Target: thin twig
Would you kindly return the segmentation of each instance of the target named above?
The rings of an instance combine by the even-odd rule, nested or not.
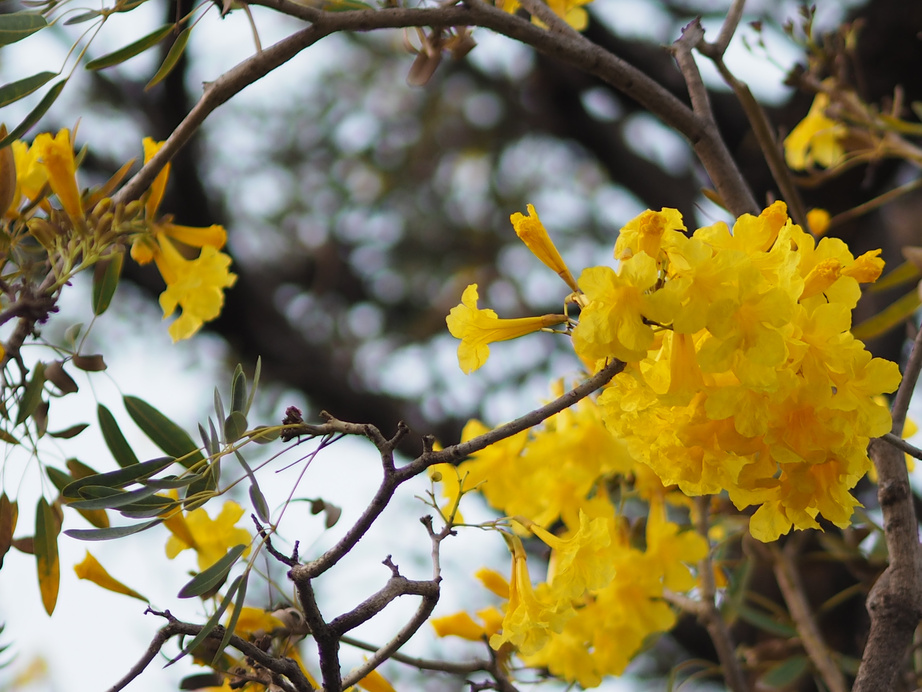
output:
[[[802,542],[801,538],[807,534],[800,534],[788,541],[784,550],[779,550],[775,545],[769,546],[777,582],[807,654],[830,692],[847,692],[848,688],[844,675],[832,657],[809,606],[799,572],[794,564],[793,557]]]
[[[699,620],[706,628],[715,647],[727,687],[734,692],[747,692],[748,688],[738,659],[730,632],[715,603],[716,585],[709,549],[707,554],[698,564],[699,575],[700,603],[697,614]],[[697,513],[696,526],[698,533],[710,544],[708,537],[709,529],[710,495],[696,498]]]
[[[742,17],[745,0],[734,0],[728,11],[724,22],[719,33],[717,40],[712,44],[717,56],[722,57],[726,51],[732,38],[735,34]]]
[[[459,663],[430,659],[424,659],[410,656],[397,652],[391,654],[390,659],[423,670],[429,670],[464,676],[479,671],[490,671],[491,662],[484,660],[476,660],[464,663]],[[376,652],[381,647],[348,636],[344,636],[339,640],[344,644],[370,652]]]
[[[903,439],[891,433],[886,433],[879,438],[885,441],[904,452],[917,459],[922,460],[922,449],[919,448],[907,442]]]
[[[703,136],[698,140],[692,142],[696,154],[706,169],[725,207],[736,217],[746,213],[758,213],[759,209],[750,189],[729,152],[716,124],[708,94],[691,51],[703,41],[704,31],[697,18],[684,28],[681,37],[672,44],[672,52],[686,83],[692,105],[692,109],[703,130]]]

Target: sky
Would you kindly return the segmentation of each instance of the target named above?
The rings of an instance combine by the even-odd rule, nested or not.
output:
[[[47,662],[49,675],[22,689],[26,692],[93,692],[107,688],[139,657],[162,622],[144,612],[145,604],[77,580],[71,567],[82,560],[88,545],[63,537],[60,541],[62,581],[58,608],[52,619],[45,615],[39,599],[33,558],[12,550],[0,571],[0,621],[6,625],[0,644],[11,642],[17,658],[13,666],[0,671],[0,685],[39,657]],[[139,395],[191,431],[208,415],[215,385],[227,399],[230,381],[225,346],[209,335],[173,346],[156,306],[123,286],[116,297],[117,305],[94,326],[94,339],[110,367],[102,374],[74,373],[81,392],[52,402],[55,429],[79,422],[95,423],[96,402],[102,402],[120,418],[127,437],[143,459],[161,455],[123,415],[121,394]],[[428,511],[418,498],[430,487],[424,479],[404,487],[385,517],[336,574],[335,583],[320,584],[328,612],[341,612],[384,583],[389,573],[379,562],[390,553],[410,577],[427,577],[428,538],[415,519]],[[325,498],[345,509],[339,524],[328,532],[304,505],[292,507],[289,519],[299,528],[291,533],[302,540],[302,555],[316,554],[334,541],[365,506],[379,479],[379,463],[373,447],[347,439],[316,457],[303,480],[311,496]],[[159,526],[141,540],[92,544],[91,551],[113,575],[181,617],[201,618],[200,604],[191,601],[177,606],[175,595],[196,564],[190,551],[167,563],[163,556],[167,532]],[[447,587],[436,614],[447,614],[475,601],[482,608],[481,593],[470,575],[485,562],[501,570],[509,562],[501,540],[470,529],[444,545],[444,570],[461,576]],[[197,65],[192,80],[211,80],[253,49],[246,20],[239,11],[223,21],[203,21],[189,47]],[[627,33],[669,41],[672,27],[640,0],[596,0],[595,9]],[[735,40],[726,59],[769,100],[783,99],[788,92],[780,84],[783,68],[768,68]],[[63,55],[58,44],[38,42],[38,36],[15,47],[1,67],[6,71],[28,64],[31,73],[59,68]],[[114,128],[103,116],[81,120],[81,139],[117,151],[138,151],[142,132]],[[527,58],[505,39],[482,36],[470,60],[515,72]],[[103,34],[97,55],[126,43],[158,23],[152,11],[142,8]],[[272,463],[259,477],[271,507],[281,505],[302,466],[281,470],[298,456],[289,455]],[[102,470],[112,465],[94,425],[70,444],[50,448],[49,455],[71,454]],[[4,480],[23,477],[14,491],[24,498],[37,498],[42,480],[34,460],[11,455],[4,458]],[[179,678],[194,671],[186,662],[165,670],[157,663],[127,688],[133,692],[151,692],[174,689]],[[57,330],[91,318],[89,287],[77,281],[54,320]],[[279,422],[287,405],[305,406],[299,394],[277,390],[268,392],[257,423]],[[408,601],[386,611],[382,622],[360,633],[371,641],[381,641],[416,605]],[[283,92],[292,73],[283,71],[242,93],[241,100],[261,100]],[[431,655],[433,646],[456,656],[460,650],[452,643],[437,642],[427,634],[405,648],[406,652]],[[322,75],[324,62],[337,60],[335,40],[311,49],[313,75]],[[283,34],[289,23],[256,13],[264,45]],[[496,420],[513,417],[534,403],[519,400],[504,400],[491,411]],[[649,155],[666,160],[681,155],[666,136],[653,138],[658,148]],[[780,64],[790,64],[793,54],[778,35],[766,38]],[[79,83],[66,89],[60,109],[74,109]],[[142,56],[125,68],[152,73],[157,66]],[[33,525],[33,507],[20,507],[20,528]],[[84,528],[84,522],[67,512],[64,528]],[[606,690],[631,689],[631,684],[612,681]],[[3,116],[10,122],[22,113],[14,108]],[[638,122],[639,129],[659,127],[656,122]],[[362,655],[350,652],[346,660],[359,663]],[[392,663],[383,672],[400,676]],[[474,507],[470,516],[490,516]]]

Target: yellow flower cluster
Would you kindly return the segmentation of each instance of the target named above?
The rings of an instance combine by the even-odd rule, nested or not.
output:
[[[743,215],[731,229],[722,222],[687,233],[677,210],[646,211],[623,228],[614,250],[619,268],[588,267],[578,279],[580,315],[571,337],[577,354],[592,371],[614,358],[629,364],[598,397],[603,422],[634,459],[651,468],[666,486],[677,485],[687,496],[726,492],[737,507],[759,506],[750,522],[751,535],[766,542],[794,529],[819,528],[818,515],[840,526],[847,527],[857,500],[848,492],[872,467],[866,450],[869,440],[890,430],[889,411],[872,398],[897,387],[901,378],[896,364],[872,357],[850,333],[851,313],[860,295],[859,284],[875,281],[884,267],[878,249],[855,258],[839,238],[816,240],[788,218],[785,205],[778,201],[757,216]]]
[[[664,498],[673,498],[649,469],[633,461],[624,443],[613,437],[603,425],[600,408],[586,399],[535,428],[480,451],[456,469],[448,464],[432,467],[441,477],[444,493],[454,507],[460,494],[476,487],[496,509],[513,518],[512,526],[520,533],[531,532],[549,547],[551,555],[546,582],[533,586],[520,536],[506,535],[513,556],[510,582],[485,569],[477,574],[486,587],[505,600],[501,622],[490,610],[478,611],[483,627],[463,612],[432,621],[439,636],[453,635],[469,639],[488,639],[492,647],[502,652],[512,646],[527,666],[548,669],[554,674],[588,688],[599,684],[603,676],[620,674],[648,637],[672,629],[676,616],[663,599],[664,590],[687,591],[697,583],[684,563],[702,560],[708,548],[703,538],[666,519]],[[615,479],[631,479],[633,502],[642,498],[651,504],[644,540],[638,538],[609,497],[608,486]],[[466,426],[462,439],[469,439],[486,431],[482,424],[473,420]],[[562,522],[566,529],[558,536],[541,527]]]

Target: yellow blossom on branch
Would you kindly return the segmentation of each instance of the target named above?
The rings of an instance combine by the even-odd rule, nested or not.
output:
[[[69,130],[63,128],[53,137],[49,134],[38,135],[33,146],[46,174],[52,190],[58,198],[67,214],[76,225],[84,216],[82,201],[76,179],[76,165]]]
[[[837,163],[845,155],[841,141],[847,133],[847,127],[826,116],[826,110],[830,103],[829,96],[824,93],[818,93],[807,115],[791,132],[785,139],[783,144],[787,163],[793,170],[804,170],[815,163],[828,168]]]
[[[489,343],[513,339],[556,325],[566,322],[566,315],[549,315],[512,319],[499,319],[493,310],[477,308],[478,298],[477,284],[471,284],[463,291],[461,304],[452,309],[446,320],[449,331],[455,338],[462,339],[458,349],[458,359],[462,370],[468,374],[481,367],[489,358]]]
[[[197,554],[199,569],[204,570],[226,555],[228,549],[237,545],[250,543],[251,537],[247,530],[234,527],[244,513],[244,508],[232,501],[227,501],[216,519],[212,520],[204,508],[195,509],[184,516],[178,514],[163,522],[173,535],[168,540],[166,547],[167,558],[174,559],[181,551],[192,548]]]
[[[217,318],[224,304],[224,289],[234,286],[236,275],[228,271],[232,258],[218,251],[226,244],[226,230],[220,225],[199,228],[174,224],[169,216],[158,218],[157,214],[169,174],[169,164],[160,171],[149,191],[145,204],[145,214],[151,226],[151,233],[136,236],[131,249],[131,257],[140,264],[155,262],[168,288],[159,296],[165,319],[172,316],[178,306],[182,308],[182,314],[170,325],[169,332],[174,342],[191,337],[206,322]],[[145,137],[143,144],[146,164],[163,145]],[[179,251],[173,241],[192,248],[202,248],[197,258],[189,259]]]

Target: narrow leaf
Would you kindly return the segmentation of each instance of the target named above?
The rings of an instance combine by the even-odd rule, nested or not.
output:
[[[242,544],[229,549],[226,555],[205,570],[193,577],[178,593],[178,598],[188,598],[198,596],[210,592],[226,580],[227,575],[242,553],[246,550],[247,546]]]
[[[78,540],[95,541],[111,540],[138,533],[162,522],[162,519],[157,519],[143,523],[134,525],[118,527],[113,527],[98,529],[71,529],[64,531],[65,535]]]
[[[0,108],[4,107],[23,98],[37,90],[57,75],[57,73],[46,71],[29,77],[5,84],[0,89]]]
[[[184,466],[189,467],[203,460],[198,448],[186,432],[148,403],[136,397],[124,395],[123,400],[128,413],[141,430],[161,449],[168,454],[179,459]]]
[[[164,79],[172,71],[182,55],[191,33],[191,27],[187,27],[178,36],[171,47],[166,57],[157,72],[151,79],[145,87],[145,91],[150,89]]]
[[[70,439],[77,436],[90,425],[86,423],[78,423],[63,430],[49,433],[50,436],[59,439]]]
[[[90,61],[86,65],[87,70],[99,70],[119,64],[149,49],[158,43],[173,31],[174,25],[169,23],[132,43],[114,52]]]
[[[121,488],[152,476],[174,463],[175,459],[171,457],[162,457],[156,459],[136,464],[116,471],[88,476],[74,481],[62,490],[62,495],[66,498],[78,500],[82,499],[79,491],[85,486],[101,486],[109,488]]]
[[[806,673],[809,669],[809,658],[805,656],[795,656],[771,668],[763,675],[759,677],[758,683],[766,688],[779,690],[790,689],[791,685]]]
[[[212,632],[218,624],[221,617],[227,608],[234,596],[244,576],[240,575],[232,583],[220,605],[213,615],[206,622],[197,636],[173,659],[163,667],[167,667],[178,661],[201,644]]]
[[[768,633],[790,638],[797,636],[797,632],[791,625],[779,622],[769,615],[748,605],[742,604],[736,609],[741,619]]]
[[[15,422],[17,426],[22,423],[30,416],[34,413],[41,401],[41,396],[45,380],[44,375],[44,363],[38,362],[34,367],[32,377],[25,387],[25,390],[19,403],[17,417]]]
[[[0,441],[7,443],[7,444],[16,445],[20,444],[19,440],[5,430],[0,429]]]
[[[225,410],[223,404],[219,391],[218,391],[217,386],[214,391],[214,401],[216,417],[218,421],[224,421],[226,418]]]
[[[225,628],[224,634],[212,660],[211,666],[217,666],[221,656],[235,630],[239,617],[244,607],[247,587],[247,577],[249,572],[247,570],[241,577],[241,581],[230,620]]]
[[[8,45],[23,39],[47,26],[47,22],[42,14],[29,12],[19,12],[0,15],[0,46]]]
[[[917,282],[922,275],[922,272],[915,262],[905,261],[872,284],[870,286],[868,290],[873,293],[879,293],[896,287],[912,281]]]
[[[37,565],[39,586],[43,605],[47,614],[51,615],[55,607],[58,594],[60,578],[60,566],[57,545],[57,540],[60,530],[60,524],[51,506],[44,497],[40,497],[36,511],[36,525],[34,541],[34,547]]]
[[[851,330],[856,339],[866,340],[878,336],[903,323],[912,316],[922,303],[917,289],[912,291],[900,298],[877,314],[859,324]]]
[[[258,357],[254,373],[252,386],[250,390],[249,395],[244,413],[248,415],[253,403],[256,392],[259,384],[261,372],[261,357]]]
[[[45,466],[45,470],[46,474],[54,486],[60,491],[74,480],[71,476],[59,469],[49,466]]]
[[[11,547],[18,518],[18,502],[10,500],[5,491],[0,497],[0,567],[2,567],[4,557]]]
[[[6,135],[0,142],[0,149],[4,148],[17,139],[21,139],[26,132],[30,129],[42,118],[60,94],[67,82],[67,79],[62,79],[54,84],[40,101],[18,126]]]
[[[124,254],[118,251],[109,259],[98,262],[94,268],[92,307],[95,315],[102,315],[108,308],[119,282],[123,264]]]
[[[86,498],[69,503],[70,507],[77,509],[115,509],[126,506],[156,494],[157,488],[145,488],[127,492],[101,486],[88,485],[81,488],[80,493],[82,497]]]
[[[72,25],[86,22],[102,15],[98,10],[88,10],[90,11],[83,12],[70,18],[64,22],[64,25]]]
[[[135,503],[131,505],[120,508],[119,513],[128,518],[148,518],[160,516],[165,516],[180,505],[180,501],[158,495],[156,495]]]
[[[240,364],[237,364],[232,381],[231,398],[231,413],[236,412],[244,412],[246,407],[247,393],[246,377]]]
[[[138,459],[122,433],[112,413],[104,405],[98,404],[97,413],[100,426],[106,444],[119,466],[125,468],[139,463]]]
[[[270,521],[268,505],[265,498],[258,485],[254,481],[249,488],[249,495],[255,511],[258,517],[262,522],[267,523]]]
[[[172,475],[159,479],[151,479],[140,481],[143,485],[160,489],[176,489],[186,487],[201,478],[202,474],[187,474],[180,477]]]
[[[78,386],[71,376],[64,370],[62,361],[56,360],[48,363],[44,370],[44,376],[46,380],[50,382],[64,395],[77,392],[79,390]]]

